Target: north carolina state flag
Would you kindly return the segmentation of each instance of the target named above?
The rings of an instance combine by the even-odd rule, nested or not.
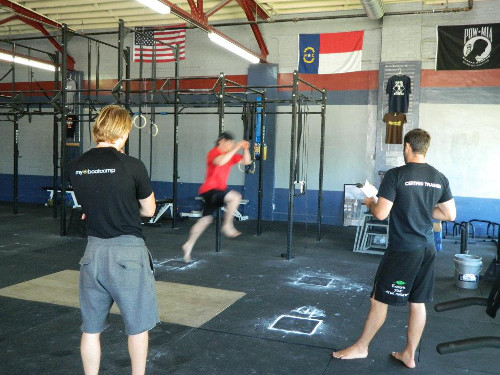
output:
[[[361,62],[364,31],[355,31],[353,32],[333,33],[311,34],[299,34],[299,60],[298,67],[299,73],[320,74],[328,74],[352,72],[361,70]]]

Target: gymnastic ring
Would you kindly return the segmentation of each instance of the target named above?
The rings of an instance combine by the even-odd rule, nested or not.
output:
[[[147,119],[144,115],[140,114],[141,115],[135,115],[133,118],[133,123],[134,127],[138,128],[139,129],[143,129],[147,124]],[[141,120],[141,124],[143,119],[144,122],[144,125],[140,126],[137,125],[137,120],[140,116]]]
[[[255,161],[252,161],[251,165],[253,165],[253,168],[250,168],[248,173],[253,174],[254,174],[256,169],[256,165]]]
[[[156,130],[152,132],[152,137],[156,137],[158,135],[159,129],[157,125],[155,123],[151,122],[151,127],[154,127],[155,129]]]
[[[248,173],[244,168],[242,171],[241,166],[243,164],[238,163],[238,169],[243,173],[247,173],[254,174],[256,167],[255,161],[252,161],[250,165],[254,164],[253,165],[253,168],[248,170]]]

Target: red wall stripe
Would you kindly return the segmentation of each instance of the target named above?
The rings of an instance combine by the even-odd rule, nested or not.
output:
[[[378,71],[360,71],[358,72],[336,74],[326,74],[322,75],[310,74],[301,74],[300,77],[304,80],[321,89],[324,88],[328,91],[362,90],[378,90]],[[293,73],[282,73],[278,75],[278,85],[292,85]],[[308,91],[309,89],[306,85],[301,84],[298,90]],[[284,88],[279,91],[291,91],[291,88]]]
[[[217,79],[197,79],[195,80],[181,80],[179,86],[182,89],[211,89],[215,84]],[[15,86],[15,91],[17,92],[22,91],[25,96],[43,96],[43,94],[36,83],[24,82],[17,82]],[[152,85],[152,81],[133,81],[131,84],[131,91],[138,90],[142,87],[142,90],[151,89]],[[99,81],[99,90],[110,90],[116,85],[117,81],[116,79],[103,79]],[[39,83],[43,90],[46,90],[49,96],[53,96],[54,85],[54,81],[40,81]],[[243,85],[247,85],[247,75],[229,75],[225,78]],[[12,94],[12,83],[0,83],[0,93],[11,96]],[[90,83],[91,95],[95,95],[91,91],[96,88],[96,81],[91,81]],[[159,79],[156,81],[158,89],[164,84],[165,80]],[[83,90],[87,90],[88,88],[88,81],[83,81]],[[171,81],[169,88],[174,89],[174,81]],[[228,89],[229,92],[233,91],[238,92],[238,89]],[[106,95],[112,93],[100,92],[100,95]],[[84,91],[82,95],[86,95],[86,92]],[[227,83],[230,87],[233,84]]]
[[[496,87],[500,86],[500,69],[491,69],[487,70],[475,70],[465,71],[449,70],[445,71],[425,70],[421,70],[421,87],[436,87],[434,88],[447,87]]]
[[[463,71],[437,71],[429,69],[421,70],[421,87],[428,88],[471,87],[500,87],[500,69]],[[361,71],[349,73],[317,75],[311,74],[300,74],[301,78],[319,88],[324,88],[328,91],[373,90],[378,90],[379,71]],[[199,79],[197,80],[182,80],[179,86],[183,89],[211,89],[215,83],[216,79]],[[16,91],[22,91],[27,96],[43,96],[36,82],[16,82]],[[278,78],[278,85],[291,85],[293,73],[279,73]],[[113,79],[100,80],[100,89],[110,90],[115,86],[117,81]],[[243,85],[247,84],[247,75],[228,75],[227,78]],[[0,83],[0,93],[4,95],[11,95],[12,83]],[[54,81],[40,81],[39,85],[51,95],[50,91],[54,89]],[[132,82],[131,90],[139,90],[139,82]],[[302,83],[298,89],[305,91],[310,89]],[[151,82],[145,81],[143,88],[151,88]],[[165,80],[157,80],[158,89]],[[95,81],[90,82],[91,90],[95,88]],[[279,91],[291,91],[291,88],[283,88]],[[87,90],[87,81],[84,82],[83,90]],[[107,95],[103,91],[101,95]]]

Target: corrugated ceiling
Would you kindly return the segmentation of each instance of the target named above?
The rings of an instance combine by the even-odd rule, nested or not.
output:
[[[29,0],[16,2],[60,23],[65,23],[74,30],[85,32],[92,30],[115,28],[119,19],[124,19],[127,26],[151,26],[172,24],[184,22],[174,15],[161,15],[153,11],[134,0]],[[336,13],[348,11],[356,12],[363,11],[359,0],[256,0],[272,19],[298,17],[302,14],[317,14],[332,15]],[[452,7],[466,4],[466,0],[384,0],[384,4],[409,3],[414,10],[432,7],[439,9],[447,6]],[[208,22],[246,20],[245,14],[236,1],[230,1],[227,5],[210,17]],[[33,28],[18,20],[0,25],[0,35],[8,35],[12,36],[34,32]],[[222,0],[204,0],[203,7],[205,12],[220,4]],[[8,8],[0,5],[0,22],[13,15],[12,11]],[[173,0],[172,2],[189,12],[190,8],[187,0]]]

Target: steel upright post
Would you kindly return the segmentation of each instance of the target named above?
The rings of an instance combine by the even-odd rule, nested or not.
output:
[[[326,109],[326,91],[324,88],[322,91],[321,124],[321,130],[320,153],[319,181],[318,196],[317,229],[317,241],[321,241],[322,212],[323,190],[324,164],[325,133],[325,129]]]
[[[67,125],[67,88],[66,90],[68,74],[67,67],[68,45],[68,28],[66,24],[63,24],[62,29],[62,48],[61,85],[61,96],[62,100],[61,107],[61,140],[60,144],[61,150],[60,168],[61,182],[61,211],[60,232],[60,236],[66,236],[66,207],[65,203],[66,189],[66,147]],[[57,197],[57,190],[55,194]]]
[[[219,99],[218,97],[219,103],[219,135],[224,131],[224,125],[225,103],[225,91],[226,81],[224,73],[220,73],[219,80],[220,86]],[[220,251],[222,239],[221,232],[221,209],[218,209],[217,213],[216,222],[216,252],[219,253]]]
[[[289,190],[288,213],[288,222],[287,245],[286,260],[290,260],[293,258],[292,251],[293,236],[294,192],[295,188],[294,179],[294,175],[296,159],[296,141],[297,119],[298,91],[298,72],[294,70],[293,76],[292,99],[292,119],[290,149],[290,159],[289,182]]]
[[[57,218],[57,212],[58,208],[57,197],[59,168],[59,124],[58,117],[59,113],[54,107],[53,130],[53,182],[52,180],[53,198],[52,202],[53,204],[53,218]],[[54,75],[54,80],[55,90],[60,89],[59,82],[60,84],[60,73],[59,69],[56,69]],[[56,50],[54,63],[56,67],[59,66],[59,54]]]
[[[18,198],[19,176],[18,172],[19,170],[19,143],[18,145],[19,137],[19,132],[18,113],[16,108],[14,113],[13,120],[13,213],[16,214],[18,213],[18,206],[19,196]],[[16,63],[12,62],[12,91],[14,96],[16,89],[16,69],[15,64]],[[14,43],[12,46],[12,55],[15,56],[16,54],[16,46]]]
[[[260,150],[259,167],[258,190],[258,204],[257,227],[257,234],[259,237],[262,233],[262,212],[263,190],[263,181],[264,155],[265,133],[265,118],[266,114],[265,95],[265,91],[261,95],[261,99],[258,103],[261,107],[261,111],[260,138]]]
[[[123,78],[123,74],[124,52],[124,23],[123,19],[119,19],[118,36],[118,66],[117,64],[118,70],[118,82],[121,82]],[[121,96],[123,91],[123,83],[120,88],[118,96],[118,100],[119,104],[122,104]]]
[[[125,51],[124,50],[125,68],[125,76],[126,80],[125,85],[125,106],[130,112],[130,80],[129,82],[131,70],[130,51],[130,47],[127,47]],[[130,142],[128,138],[125,144],[125,152],[128,156],[129,152],[129,148]],[[123,85],[122,88],[123,90]]]
[[[16,110],[13,117],[14,133],[14,137],[13,142],[14,140],[13,163],[14,171],[13,192],[13,213],[16,214],[18,213],[19,190],[19,124],[18,119],[19,121],[19,116]]]
[[[153,130],[154,132],[153,126],[156,126],[156,107],[155,102],[156,80],[157,75],[156,72],[156,58],[157,52],[156,47],[156,43],[153,43],[152,63],[151,84],[152,85],[150,93],[150,103],[151,107],[150,108],[151,112],[150,121],[150,135],[149,139],[150,143],[149,154],[149,175],[150,179],[152,178],[153,158]]]
[[[174,100],[174,136],[173,159],[173,199],[172,228],[175,228],[177,223],[178,197],[178,181],[179,177],[178,172],[178,156],[179,134],[178,136],[179,128],[179,61],[179,50],[178,46],[174,49],[175,57],[175,76],[174,85],[175,89]]]

